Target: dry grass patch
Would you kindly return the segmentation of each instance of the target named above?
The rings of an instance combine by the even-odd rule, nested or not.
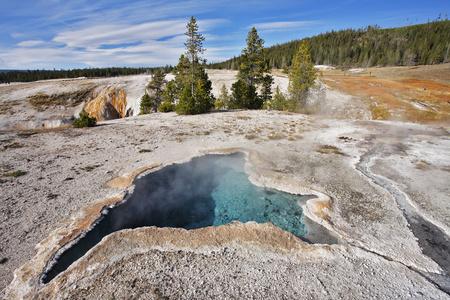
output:
[[[270,133],[272,134],[268,135],[268,139],[271,140],[279,140],[284,139],[287,137],[283,134],[279,133]]]
[[[13,143],[8,145],[3,146],[3,150],[2,151],[9,149],[16,149],[25,147],[24,145],[16,142]]]
[[[0,105],[0,115],[12,114],[12,106],[14,105],[11,101],[9,102],[5,102],[1,104]]]
[[[67,107],[74,107],[80,104],[87,99],[92,97],[92,92],[93,88],[88,88],[86,89],[65,93],[48,95],[40,93],[28,97],[29,102],[37,111],[43,111],[52,106],[58,106],[56,105]]]
[[[416,164],[415,168],[419,170],[427,170],[431,168],[431,164],[423,160],[420,161],[420,162]]]
[[[362,74],[357,75],[343,76],[335,72],[330,72],[325,76],[326,84],[343,92],[360,98],[369,103],[371,110],[373,119],[386,120],[397,120],[419,122],[424,123],[450,121],[450,103],[446,102],[450,100],[450,64],[445,65],[431,66],[423,66],[412,69],[407,67],[368,69]]]
[[[341,155],[345,156],[346,154],[340,151],[340,149],[334,146],[330,145],[321,145],[317,150],[316,148],[316,152],[323,154],[334,154]]]
[[[141,149],[140,148],[139,153],[148,153],[152,151],[149,149]]]
[[[27,172],[19,170],[17,171],[15,171],[3,174],[2,176],[5,177],[14,177],[14,178],[26,175],[27,173]]]
[[[87,172],[90,172],[95,169],[101,166],[99,165],[92,165],[90,166],[82,167],[79,169]]]
[[[374,102],[370,107],[371,115],[373,120],[388,120],[390,115],[389,111],[387,107],[383,105],[376,105]]]
[[[288,141],[296,141],[302,139],[303,137],[299,135],[295,135],[293,136],[289,136]]]

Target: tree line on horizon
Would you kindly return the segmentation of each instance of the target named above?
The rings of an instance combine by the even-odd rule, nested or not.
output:
[[[110,77],[134,75],[145,74],[153,74],[158,70],[162,70],[166,73],[170,73],[173,68],[170,64],[163,67],[138,67],[140,68],[122,67],[96,68],[75,69],[67,70],[43,70],[0,70],[0,83],[9,82],[28,82],[40,80],[74,78],[85,77],[89,78],[104,77]]]
[[[308,45],[312,61],[317,65],[326,65],[348,67],[401,66],[430,65],[450,62],[450,22],[447,18],[443,19],[439,18],[433,21],[423,24],[402,27],[383,29],[376,25],[358,29],[349,29],[324,33],[308,38],[275,45],[265,49],[264,57],[267,67],[277,69],[286,69],[291,66],[293,57],[301,44],[305,41]],[[222,62],[209,64],[208,68],[217,69],[238,69],[243,56],[238,56]]]

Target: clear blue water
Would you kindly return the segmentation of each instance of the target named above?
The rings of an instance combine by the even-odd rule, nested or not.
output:
[[[302,236],[306,234],[307,229],[302,219],[302,208],[296,203],[302,195],[295,195],[253,185],[249,180],[247,175],[244,170],[245,159],[237,154],[235,157],[231,157],[218,158],[217,163],[218,166],[225,165],[228,170],[223,175],[218,185],[211,193],[215,203],[215,217],[213,225],[218,226],[230,223],[232,221],[239,221],[244,223],[250,221],[261,223],[271,222],[275,225],[297,236]]]
[[[47,270],[42,277],[43,283],[47,283],[70,266],[75,261],[81,257],[110,233],[120,230],[147,226],[168,227],[175,227],[187,229],[194,229],[210,226],[219,226],[235,221],[245,222],[252,221],[260,223],[271,222],[277,226],[298,236],[306,235],[307,229],[302,220],[302,210],[296,201],[305,196],[289,194],[272,189],[258,187],[252,184],[244,170],[245,162],[245,156],[242,152],[228,155],[210,155],[194,158],[188,163],[169,165],[157,171],[141,177],[134,182],[135,186],[133,193],[127,196],[124,201],[108,211],[97,223],[93,228],[78,239],[77,243],[63,252],[56,255],[48,264]]]

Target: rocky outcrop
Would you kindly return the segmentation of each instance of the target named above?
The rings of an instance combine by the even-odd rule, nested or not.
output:
[[[125,117],[126,113],[126,105],[127,107],[126,96],[124,91],[116,87],[108,86],[103,89],[95,99],[91,101],[85,106],[85,110],[88,112],[90,117],[95,117],[99,121],[116,119]]]

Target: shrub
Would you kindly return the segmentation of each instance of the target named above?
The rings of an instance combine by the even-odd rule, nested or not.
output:
[[[4,174],[3,176],[6,177],[14,177],[14,178],[26,175],[27,173],[27,172],[19,170],[18,171],[14,171],[9,173]]]
[[[371,107],[371,111],[372,119],[375,120],[386,120],[388,119],[389,111],[385,106],[379,105],[372,105]]]
[[[146,90],[145,93],[141,98],[140,107],[140,114],[147,114],[151,111],[154,104],[152,100],[148,94]]]
[[[138,153],[147,153],[152,151],[148,149],[142,149],[138,151],[140,152]]]
[[[214,107],[214,103],[215,99],[210,93],[210,89],[203,85],[203,81],[199,81],[194,93],[193,95],[192,90],[188,83],[181,92],[179,96],[179,100],[178,104],[174,110],[179,114],[190,115],[199,114],[207,112]]]
[[[257,94],[255,85],[248,84],[242,80],[239,80],[233,83],[231,90],[232,90],[232,96],[229,104],[229,108],[236,109],[259,109],[263,106],[263,101]]]
[[[97,121],[95,117],[89,117],[89,114],[83,109],[84,110],[80,113],[80,117],[74,121],[72,125],[73,125],[74,128],[91,127],[95,126]]]
[[[222,84],[221,91],[218,99],[216,100],[215,105],[215,109],[217,110],[226,109],[228,106],[230,100],[230,96],[226,87],[225,84]]]
[[[158,110],[160,111],[158,112],[170,112],[174,110],[174,106],[171,102],[167,101],[162,102],[159,106]]]

